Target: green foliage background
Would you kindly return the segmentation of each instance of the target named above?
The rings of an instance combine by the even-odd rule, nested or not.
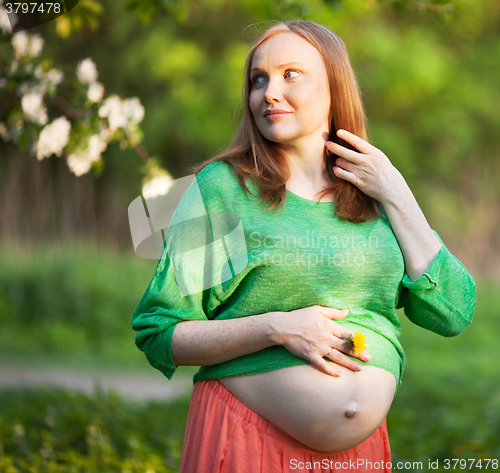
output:
[[[372,142],[384,152],[405,177],[430,223],[472,272],[498,277],[500,264],[500,223],[498,183],[500,179],[499,143],[497,138],[500,121],[499,115],[500,5],[497,0],[456,0],[452,1],[398,0],[198,0],[140,1],[85,0],[68,14],[39,28],[46,41],[41,57],[53,60],[54,65],[64,64],[66,73],[71,74],[79,60],[90,56],[95,62],[107,94],[116,93],[123,97],[138,96],[145,109],[143,146],[176,178],[186,176],[188,167],[214,155],[229,143],[236,129],[241,108],[242,79],[244,60],[251,41],[273,21],[289,18],[311,19],[332,28],[345,42],[363,92]],[[97,215],[115,202],[119,213],[110,224],[109,213],[98,222],[100,232],[119,244],[122,251],[130,250],[127,216],[123,210],[140,193],[142,162],[134,150],[113,144],[106,150],[104,172],[93,184]],[[0,142],[0,152],[10,160],[23,160],[23,155]],[[90,11],[100,12],[93,15],[93,30],[84,22],[80,29],[74,28]],[[0,42],[0,58],[6,58],[8,45]],[[58,115],[61,111],[54,108],[48,111]]]

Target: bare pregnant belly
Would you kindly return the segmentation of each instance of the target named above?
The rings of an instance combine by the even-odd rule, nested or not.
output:
[[[218,380],[238,399],[249,408],[309,448],[320,452],[337,453],[354,447],[370,436],[381,425],[389,410],[396,390],[396,380],[393,374],[375,366],[364,366],[360,372],[354,372],[337,365],[341,372],[341,377],[333,377],[321,371],[313,365],[300,365],[247,376],[223,377]]]

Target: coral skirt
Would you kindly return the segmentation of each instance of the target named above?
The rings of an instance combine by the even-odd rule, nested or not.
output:
[[[378,429],[367,439],[357,446],[341,453],[329,454],[312,450],[251,410],[240,401],[217,379],[195,382],[190,403],[181,459],[180,473],[252,473],[307,472],[323,473],[330,472],[391,472],[391,457],[388,434],[385,419]]]

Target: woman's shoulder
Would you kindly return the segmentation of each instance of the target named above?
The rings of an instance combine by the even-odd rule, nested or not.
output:
[[[214,161],[203,168],[196,176],[196,180],[201,191],[204,197],[222,198],[224,196],[234,196],[242,192],[243,190],[239,182],[235,171],[231,165],[224,161]]]
[[[230,177],[236,179],[235,173],[231,165],[224,161],[219,160],[212,162],[207,165],[197,174],[196,178],[198,182],[204,182],[208,181],[212,182],[216,182],[220,179],[224,179]]]
[[[178,203],[172,219],[173,227],[183,222],[192,221],[194,226],[200,217],[204,218],[208,212],[224,211],[232,201],[232,180],[237,181],[229,164],[221,161],[217,161],[208,164],[199,171],[198,174],[189,176],[194,178],[188,187],[184,192]],[[179,228],[185,228],[180,225]]]

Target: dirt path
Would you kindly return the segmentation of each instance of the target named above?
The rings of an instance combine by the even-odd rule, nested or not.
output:
[[[188,377],[180,377],[176,380],[169,380],[160,373],[149,375],[135,372],[125,373],[118,373],[110,371],[72,370],[68,368],[37,368],[0,365],[0,390],[19,387],[26,387],[35,388],[39,386],[55,386],[73,390],[83,391],[88,394],[93,394],[97,386],[106,391],[115,391],[125,397],[137,400],[158,400],[171,398],[181,394],[192,392],[192,379]]]

